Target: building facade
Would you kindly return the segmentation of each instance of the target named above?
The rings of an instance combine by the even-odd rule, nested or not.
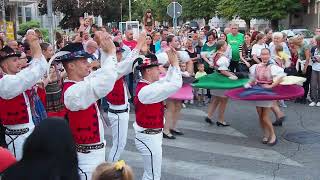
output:
[[[301,4],[302,4],[302,8],[298,11],[289,15],[287,19],[283,20],[282,20],[280,24],[286,29],[297,28],[306,28],[313,31],[315,28],[320,27],[320,0],[300,0]]]

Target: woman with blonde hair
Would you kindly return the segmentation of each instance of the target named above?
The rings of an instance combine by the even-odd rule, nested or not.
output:
[[[134,178],[133,172],[130,166],[126,165],[124,161],[122,160],[112,164],[108,163],[103,163],[96,167],[94,174],[93,172],[92,180],[133,180]]]

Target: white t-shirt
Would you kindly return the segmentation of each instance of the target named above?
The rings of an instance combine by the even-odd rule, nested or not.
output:
[[[265,48],[268,48],[268,45],[266,44],[261,44],[263,45],[258,44],[254,44],[252,48],[252,53],[251,51],[252,56],[255,55],[258,57],[260,57],[261,53],[261,50]]]

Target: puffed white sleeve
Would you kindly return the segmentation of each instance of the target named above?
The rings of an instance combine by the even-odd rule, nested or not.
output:
[[[99,99],[103,97],[110,92],[113,88],[115,81],[117,80],[118,74],[116,70],[116,54],[108,55],[102,52],[101,61],[101,68],[96,71],[92,72],[89,76],[85,77],[83,81],[78,82],[67,89],[64,95],[64,103],[67,109],[71,111],[75,111],[84,110],[94,103]]]
[[[162,79],[144,87],[139,91],[138,96],[139,99],[141,103],[146,104],[151,104],[161,102],[163,101],[176,92],[181,88],[182,84],[182,77],[181,73],[180,68],[170,66],[167,73],[166,77]]]
[[[46,71],[48,68],[48,64],[44,56],[41,56],[40,59],[33,59],[28,67],[22,70],[18,73],[15,75],[6,75],[2,78],[0,80],[0,97],[4,99],[11,99],[17,96],[23,92],[30,88],[34,85],[45,75]]]
[[[229,64],[230,66],[229,59],[227,57],[223,56],[221,57],[217,60],[218,70],[228,70]]]
[[[136,49],[133,49],[126,57],[124,60],[119,62],[116,66],[116,67],[118,74],[118,78],[120,78],[132,72],[133,64],[134,60],[138,58],[140,50]]]
[[[285,74],[284,69],[276,65],[272,65],[271,68],[271,73],[273,77],[281,77],[279,78],[284,77],[286,76],[286,72]]]
[[[254,80],[256,75],[255,71],[256,71],[257,64],[252,65],[249,69],[249,75],[250,79]]]

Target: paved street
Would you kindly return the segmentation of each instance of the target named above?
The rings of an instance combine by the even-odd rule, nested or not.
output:
[[[311,108],[304,105],[287,102],[288,107],[285,111],[288,118],[283,127],[276,128],[277,135],[279,138],[279,142],[276,146],[272,147],[267,146],[260,143],[261,137],[261,133],[255,108],[243,102],[239,102],[231,101],[228,106],[226,116],[226,121],[231,123],[231,127],[226,127],[208,126],[204,121],[206,108],[201,108],[194,106],[190,106],[183,110],[179,123],[179,128],[186,134],[183,136],[178,136],[176,140],[163,139],[163,153],[162,180],[238,180],[255,180],[268,179],[281,180],[285,179],[292,180],[318,180],[320,176],[319,168],[320,164],[320,108]],[[132,127],[132,123],[134,119],[134,114],[131,114],[127,145],[126,150],[122,157],[129,164],[133,167],[137,180],[141,178],[143,170],[143,164],[142,159],[135,147],[134,142],[134,132]],[[110,148],[111,136],[110,128],[106,132],[108,147],[108,152]],[[301,142],[299,143],[291,142],[293,138]]]

